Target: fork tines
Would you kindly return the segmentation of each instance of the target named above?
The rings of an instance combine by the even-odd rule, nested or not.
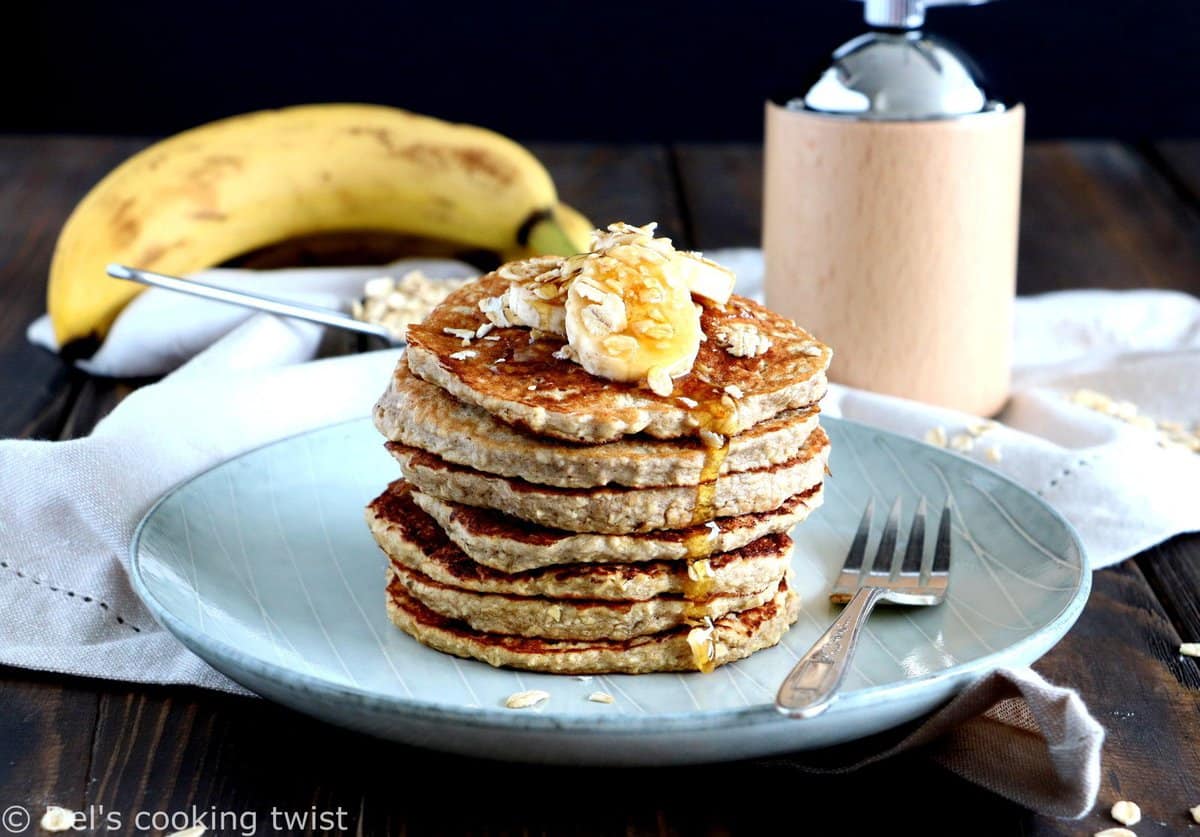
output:
[[[862,586],[884,587],[893,593],[883,599],[899,603],[924,603],[914,600],[932,597],[940,598],[946,587],[949,572],[951,529],[951,512],[949,504],[944,505],[932,554],[926,555],[925,535],[928,507],[926,499],[922,496],[907,536],[903,552],[896,549],[902,513],[901,499],[897,498],[893,504],[881,534],[877,549],[869,555],[867,550],[875,506],[873,497],[868,502],[830,599],[843,604]]]

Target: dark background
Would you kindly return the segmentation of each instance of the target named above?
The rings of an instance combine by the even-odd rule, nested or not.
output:
[[[592,3],[532,0],[519,3],[435,2],[287,3],[222,0],[193,3],[112,0],[106,3],[23,3],[10,5],[0,65],[6,79],[0,131],[165,134],[216,118],[259,108],[318,101],[371,101],[485,125],[524,139],[645,140],[754,140],[760,138],[763,98],[796,90],[834,47],[863,30],[860,5],[849,0],[673,0],[645,3]],[[1030,137],[1118,137],[1126,139],[1200,136],[1200,4],[1193,0],[1002,0],[986,7],[933,9],[929,29],[961,43],[989,72],[999,91],[1027,103]]]

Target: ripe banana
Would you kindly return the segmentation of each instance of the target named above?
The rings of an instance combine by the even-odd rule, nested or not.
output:
[[[142,288],[104,276],[107,263],[116,262],[182,276],[274,242],[315,233],[354,230],[384,230],[442,239],[505,254],[577,253],[586,248],[586,219],[559,203],[549,173],[525,148],[491,131],[373,105],[329,104],[251,113],[204,125],[155,144],[122,163],[87,194],[65,224],[52,258],[47,303],[60,347],[78,340],[101,339],[121,309]]]

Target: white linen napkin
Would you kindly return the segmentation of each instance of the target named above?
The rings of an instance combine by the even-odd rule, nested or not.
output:
[[[135,524],[159,495],[181,480],[231,456],[272,440],[367,413],[399,356],[394,350],[305,363],[318,345],[320,328],[150,289],[128,306],[87,368],[100,375],[143,376],[179,369],[130,395],[85,438],[68,442],[0,441],[0,650],[0,664],[140,682],[187,683],[232,691],[242,690],[186,651],[157,626],[131,590],[125,572],[126,550]],[[1070,394],[1084,387],[1138,404],[1143,413],[1193,426],[1200,420],[1200,300],[1178,293],[1079,291],[1018,300],[1014,394],[997,427],[980,436],[969,453],[1040,494],[1077,528],[1094,568],[1113,563],[1180,532],[1200,530],[1200,509],[1190,490],[1200,483],[1200,454],[1157,445],[1155,432],[1072,403]],[[1028,671],[1006,673],[996,701],[1021,691],[1053,744],[1059,729],[1086,729],[1089,738],[1074,772],[1052,766],[1074,801],[1043,810],[1070,814],[1095,797],[1100,731],[1078,702],[1060,700]],[[834,385],[822,410],[920,438],[938,426],[952,438],[979,423],[977,417]],[[285,270],[249,278],[237,271],[212,271],[204,278],[268,293],[332,305],[358,293],[363,280],[387,269]],[[756,296],[761,287],[761,256],[755,249],[709,253],[738,271],[740,292]],[[53,339],[44,318],[30,327],[29,338],[53,349]],[[464,275],[461,264],[422,264],[430,275]],[[974,693],[970,705],[991,706],[986,693]],[[263,411],[262,404],[285,404],[287,409]]]
[[[94,374],[131,377],[171,373],[159,383],[136,390],[96,426],[90,437],[64,442],[0,440],[0,613],[0,663],[42,670],[140,682],[185,683],[244,693],[243,689],[188,653],[154,621],[131,589],[124,567],[134,526],[156,498],[178,482],[236,454],[305,430],[368,414],[399,356],[398,349],[310,362],[321,340],[322,327],[151,287],[126,306],[98,353],[80,365]],[[266,271],[212,270],[197,276],[209,282],[341,309],[361,293],[365,279],[420,269],[433,278],[472,276],[473,268],[455,261],[412,260],[385,267]],[[27,336],[37,344],[56,349],[47,316],[32,323]]]

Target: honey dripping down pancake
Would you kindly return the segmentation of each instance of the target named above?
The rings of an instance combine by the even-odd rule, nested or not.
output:
[[[712,397],[699,402],[692,412],[705,447],[705,457],[696,491],[696,499],[691,523],[693,527],[711,522],[716,515],[717,483],[731,444],[732,433],[738,428],[736,403],[728,393],[721,393],[719,397]],[[689,585],[684,594],[689,602],[689,615],[703,622],[698,627],[707,634],[706,641],[698,644],[689,639],[698,669],[709,674],[714,668],[715,654],[711,615],[704,603],[712,594],[713,578],[708,558],[713,552],[713,530],[707,526],[686,540]]]
[[[402,469],[410,509],[401,517],[368,512],[373,534],[392,558],[389,609],[395,624],[427,645],[498,665],[553,671],[711,671],[722,664],[776,644],[798,615],[799,598],[789,589],[790,541],[782,533],[819,504],[830,442],[817,421],[832,351],[792,321],[732,292],[733,273],[695,253],[677,250],[653,228],[616,224],[595,232],[588,252],[566,258],[546,256],[509,263],[450,295],[424,322],[409,329],[407,351],[375,413],[376,424]],[[419,507],[439,537],[404,536],[404,522]],[[654,556],[674,559],[674,568],[648,563]],[[577,594],[605,591],[602,599]],[[745,544],[741,557],[727,550]],[[761,579],[752,591],[743,580]]]

